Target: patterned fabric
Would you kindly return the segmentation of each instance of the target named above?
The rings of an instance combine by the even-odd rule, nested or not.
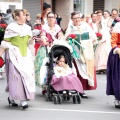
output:
[[[37,55],[36,53],[35,66],[35,75],[36,85],[39,86],[40,86],[40,70],[43,63],[43,60],[46,56],[46,51],[45,47],[40,47],[38,50]]]

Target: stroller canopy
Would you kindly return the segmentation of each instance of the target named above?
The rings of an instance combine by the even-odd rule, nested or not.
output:
[[[50,53],[49,52],[50,66],[52,70],[53,68],[54,58],[56,58],[61,55],[64,55],[65,59],[67,64],[72,68],[72,57],[70,51],[67,47],[60,45],[56,45],[52,47]]]

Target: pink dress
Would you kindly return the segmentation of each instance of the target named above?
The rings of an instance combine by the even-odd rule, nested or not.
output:
[[[76,90],[78,92],[83,93],[83,87],[78,77],[73,73],[71,68],[68,68],[66,69],[62,67],[56,66],[54,68],[55,74],[53,76],[51,83],[52,87],[57,91],[68,90]],[[63,71],[59,73],[58,70],[59,70]]]

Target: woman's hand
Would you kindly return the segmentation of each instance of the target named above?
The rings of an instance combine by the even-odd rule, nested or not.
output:
[[[33,44],[36,38],[34,35],[33,37],[32,37],[29,39],[29,43],[30,45]]]
[[[44,45],[49,45],[48,38],[45,36],[41,36],[41,39]]]
[[[44,45],[49,45],[49,43],[47,39],[43,39],[42,42],[43,40]]]
[[[120,48],[115,48],[113,52],[113,54],[118,54],[120,59]]]

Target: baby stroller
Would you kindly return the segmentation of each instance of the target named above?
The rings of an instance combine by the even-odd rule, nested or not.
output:
[[[51,50],[48,55],[49,55],[49,63],[47,63],[48,68],[47,69],[48,76],[47,81],[45,84],[46,88],[45,86],[46,91],[44,95],[45,100],[48,101],[52,101],[53,99],[54,104],[61,104],[63,100],[64,101],[69,101],[71,97],[74,104],[76,104],[76,103],[80,104],[81,102],[81,98],[79,94],[80,93],[75,90],[70,90],[72,91],[67,90],[57,91],[52,87],[51,83],[52,77],[54,74],[54,70],[53,68],[55,63],[54,59],[59,56],[61,55],[65,55],[64,56],[66,60],[66,62],[70,67],[71,69],[72,67],[72,57],[70,51],[67,47],[60,45],[54,45],[51,49]]]

